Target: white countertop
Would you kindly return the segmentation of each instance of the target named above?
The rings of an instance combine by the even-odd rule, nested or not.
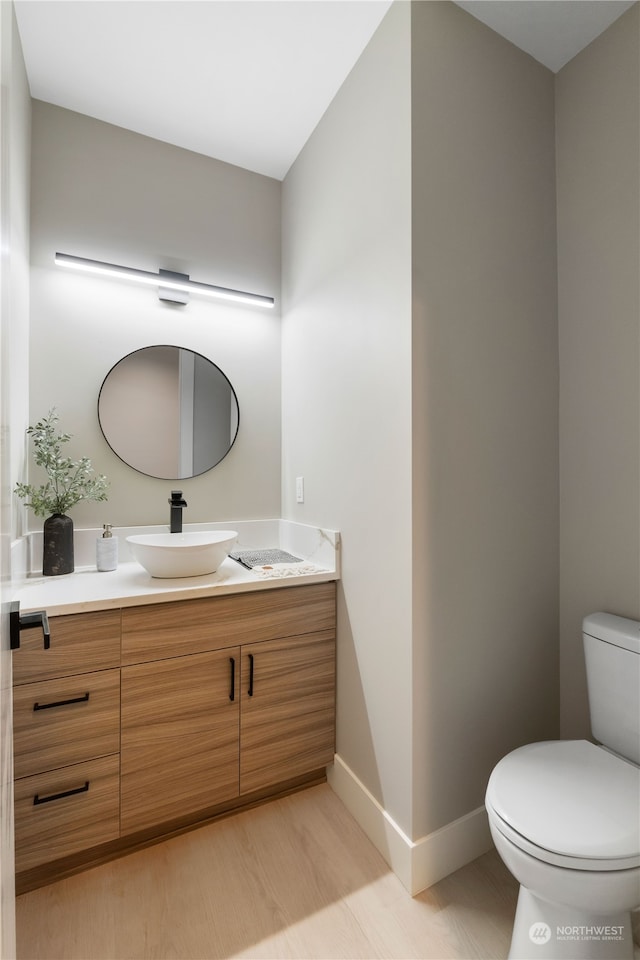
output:
[[[136,561],[128,559],[128,551],[123,549],[126,559],[112,572],[98,572],[94,565],[75,568],[75,573],[54,577],[30,577],[13,593],[23,613],[44,609],[52,616],[228,594],[311,584],[340,579],[340,537],[338,533],[291,522],[269,520],[232,522],[210,526],[238,530],[238,547],[279,547],[302,558],[302,563],[264,572],[247,569],[228,557],[215,573],[198,577],[167,579],[152,578]],[[126,535],[136,532],[133,528],[127,528]]]

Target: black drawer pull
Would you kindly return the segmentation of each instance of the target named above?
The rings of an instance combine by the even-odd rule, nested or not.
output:
[[[231,672],[230,687],[230,691],[229,698],[232,703],[235,699],[235,658],[230,657]]]
[[[59,707],[76,703],[87,702],[89,701],[90,693],[88,692],[82,696],[74,698],[43,704],[35,703],[32,710],[36,711]]]
[[[250,654],[248,655],[249,661],[249,675],[248,696],[252,697],[254,690],[254,655]]]
[[[89,791],[89,781],[86,781],[84,786],[48,796],[42,797],[36,794],[33,801],[34,805],[38,805],[50,802]]]

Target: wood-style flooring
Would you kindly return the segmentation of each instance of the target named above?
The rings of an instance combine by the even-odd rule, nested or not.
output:
[[[212,960],[216,958],[252,958],[340,960],[384,958],[391,960],[467,958],[499,959],[507,956],[518,887],[495,853],[489,853],[412,899],[330,788],[323,784],[209,825],[22,896],[17,899],[17,960]]]

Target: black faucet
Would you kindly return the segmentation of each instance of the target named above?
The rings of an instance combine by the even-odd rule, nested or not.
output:
[[[183,499],[181,490],[171,490],[171,498],[167,501],[170,505],[170,533],[182,533],[182,509],[187,506],[187,502]]]

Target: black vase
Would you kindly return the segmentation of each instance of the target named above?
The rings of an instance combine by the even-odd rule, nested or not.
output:
[[[70,517],[60,514],[54,514],[45,520],[44,525],[43,576],[54,576],[72,573],[74,569],[73,521]]]

